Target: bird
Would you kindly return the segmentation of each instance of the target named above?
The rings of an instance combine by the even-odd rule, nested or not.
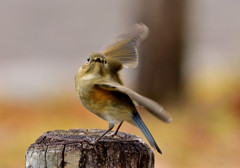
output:
[[[123,122],[125,121],[139,128],[146,138],[151,146],[161,154],[162,152],[148,129],[142,119],[137,109],[140,105],[159,119],[167,123],[170,123],[172,119],[169,113],[163,109],[161,105],[154,101],[137,93],[134,91],[124,86],[119,73],[124,68],[135,68],[138,64],[138,47],[143,40],[146,39],[149,33],[149,29],[144,23],[135,23],[129,30],[124,33],[120,34],[114,42],[100,52],[91,52],[90,56],[87,60],[79,69],[75,77],[75,86],[77,93],[77,95],[82,105],[91,112],[95,114],[109,123],[109,129],[96,139],[94,143],[95,144],[114,128],[115,124],[119,124],[116,130],[112,135],[116,136]]]

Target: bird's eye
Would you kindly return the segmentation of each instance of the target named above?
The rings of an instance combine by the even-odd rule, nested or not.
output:
[[[87,61],[88,63],[90,60],[90,58],[88,58]]]

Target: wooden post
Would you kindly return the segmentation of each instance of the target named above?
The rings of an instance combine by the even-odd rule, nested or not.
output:
[[[109,134],[99,141],[97,144],[93,145],[94,140],[102,134],[106,130],[99,130],[93,129],[89,130],[83,129],[74,129],[66,131],[62,130],[49,131],[44,133],[27,149],[26,154],[26,168],[82,168],[84,167],[91,168],[154,168],[154,155],[151,149],[144,143],[142,139],[136,136],[129,134],[119,132],[117,136],[113,137]]]

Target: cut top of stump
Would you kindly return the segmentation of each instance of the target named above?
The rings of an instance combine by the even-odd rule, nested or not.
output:
[[[103,167],[115,168],[113,167],[121,168],[125,167],[134,168],[141,167],[150,168],[154,167],[154,156],[152,151],[142,139],[134,135],[129,134],[120,132],[115,137],[111,136],[112,132],[105,136],[101,139],[95,144],[92,143],[105,132],[105,130],[93,129],[89,130],[85,129],[72,129],[70,130],[61,130],[49,131],[43,134],[27,149],[26,154],[26,168],[53,168],[51,167],[64,168],[86,167],[93,168]]]

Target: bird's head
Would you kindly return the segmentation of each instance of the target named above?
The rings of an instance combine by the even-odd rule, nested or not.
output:
[[[95,76],[93,75],[100,76],[98,75],[102,76],[105,75],[107,66],[107,61],[105,55],[101,53],[97,52],[93,52],[89,55],[91,56],[88,58],[86,63],[82,65],[82,67],[80,68],[78,73],[82,74],[80,76],[90,75]]]

